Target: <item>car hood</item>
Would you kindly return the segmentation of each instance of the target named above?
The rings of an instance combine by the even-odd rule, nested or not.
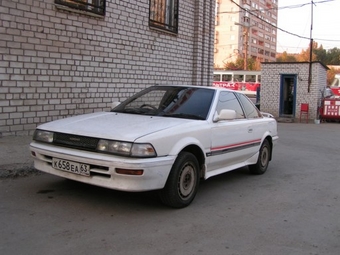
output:
[[[115,140],[134,141],[139,138],[152,133],[168,129],[172,127],[192,122],[197,120],[152,116],[129,114],[110,112],[100,112],[81,115],[54,121],[40,125],[38,128],[43,130],[93,137],[109,139]]]

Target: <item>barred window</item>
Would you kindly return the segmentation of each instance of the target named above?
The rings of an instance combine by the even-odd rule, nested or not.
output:
[[[73,9],[75,9],[88,12],[93,13],[104,16],[105,14],[105,10],[106,0],[55,0],[55,4],[57,4],[69,7]]]
[[[178,0],[150,0],[149,19],[149,26],[169,31],[176,33],[178,32]]]

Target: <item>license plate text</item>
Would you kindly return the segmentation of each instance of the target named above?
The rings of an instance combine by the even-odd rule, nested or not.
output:
[[[69,172],[80,175],[89,176],[90,176],[90,165],[86,164],[79,163],[61,159],[53,158],[52,163],[52,167],[55,169]]]

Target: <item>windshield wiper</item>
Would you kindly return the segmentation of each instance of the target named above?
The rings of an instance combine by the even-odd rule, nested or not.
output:
[[[169,117],[182,118],[193,119],[200,120],[204,120],[206,119],[201,116],[192,114],[180,113],[165,113],[160,116]]]
[[[115,112],[123,113],[134,114],[150,115],[154,115],[156,111],[144,108],[124,108],[124,109],[112,111]]]

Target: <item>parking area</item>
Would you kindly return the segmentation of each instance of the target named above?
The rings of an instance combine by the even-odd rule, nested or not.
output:
[[[338,255],[340,250],[340,223],[339,219],[340,207],[340,178],[338,157],[340,146],[338,136],[340,124],[336,123],[309,124],[299,123],[279,123],[279,142],[274,152],[274,157],[266,173],[261,176],[251,176],[245,167],[201,182],[199,191],[194,202],[187,208],[176,210],[163,206],[153,192],[141,193],[127,193],[114,191],[65,180],[61,178],[44,174],[26,177],[0,179],[0,223],[2,227],[0,234],[0,254],[138,254],[182,254],[285,255],[289,254],[310,255],[322,254],[329,255]]]

